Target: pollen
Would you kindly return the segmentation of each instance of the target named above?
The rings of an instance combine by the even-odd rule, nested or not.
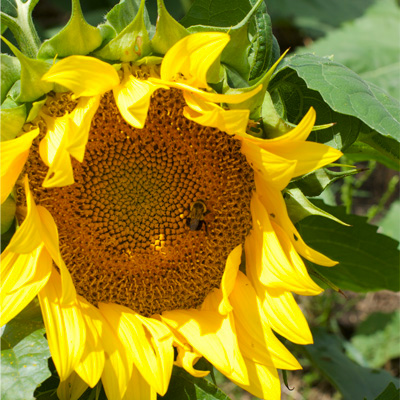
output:
[[[121,116],[110,92],[105,94],[93,119],[83,163],[73,160],[75,183],[67,187],[46,189],[41,186],[47,169],[40,159],[37,144],[33,146],[24,173],[28,174],[35,201],[50,211],[58,226],[61,254],[71,274],[78,293],[95,305],[101,301],[122,304],[146,316],[169,310],[195,308],[200,306],[207,295],[215,288],[219,287],[228,255],[238,244],[243,243],[251,227],[250,201],[254,186],[253,172],[241,151],[240,142],[225,133],[213,128],[205,127],[183,117],[184,99],[179,91],[159,89],[153,94],[146,123],[143,129],[132,128]],[[199,201],[203,202],[205,211],[198,229],[191,229],[188,223],[192,204]],[[62,107],[73,108],[72,100],[66,96],[50,101],[47,109],[52,109],[52,115],[62,115]],[[24,199],[19,189],[19,205],[23,207]]]

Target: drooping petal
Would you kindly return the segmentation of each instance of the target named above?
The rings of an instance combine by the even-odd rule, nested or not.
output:
[[[184,115],[186,118],[194,121],[201,125],[206,126],[215,127],[224,132],[233,135],[239,132],[245,132],[248,123],[249,115],[249,110],[227,110],[213,103],[204,101],[195,95],[185,91],[184,96],[188,107],[184,107]]]
[[[98,308],[112,326],[118,327],[118,336],[125,347],[126,351],[130,352],[134,363],[146,381],[159,393],[164,393],[167,389],[172,369],[173,358],[172,341],[172,335],[168,328],[160,322],[155,320],[147,321],[145,325],[141,316],[126,307],[121,306],[114,304],[105,304],[101,303]],[[155,330],[158,330],[158,334],[154,336]],[[147,333],[150,333],[152,340],[149,338]]]
[[[268,287],[290,291],[305,295],[313,295],[318,294],[322,291],[309,276],[304,264],[293,248],[291,243],[282,229],[278,225],[273,226],[267,212],[256,194],[252,197],[251,206],[251,211],[253,219],[253,229],[246,239],[245,243],[246,249],[246,271],[253,270],[255,274],[263,285]]]
[[[232,250],[227,259],[225,269],[222,278],[221,282],[222,300],[218,308],[218,313],[225,315],[229,312],[232,311],[232,307],[229,301],[229,297],[235,285],[237,275],[241,261],[242,245],[238,245],[234,250]]]
[[[83,160],[86,146],[90,129],[92,119],[98,108],[100,101],[100,96],[95,96],[91,97],[81,97],[79,100],[77,105],[70,115],[70,119],[74,122],[70,126],[70,131],[68,137],[68,143],[66,149],[70,155],[71,155],[81,163]]]
[[[244,357],[258,363],[286,370],[301,369],[300,365],[294,357],[274,335],[268,323],[268,319],[251,283],[245,275],[239,271],[236,281],[235,287],[230,297],[232,302],[236,328],[241,351]]]
[[[208,88],[207,79],[207,73],[212,64],[215,62],[230,39],[228,34],[220,32],[199,32],[185,37],[179,41],[167,51],[162,61],[160,74],[162,80],[175,81],[184,80],[187,84],[201,88]]]
[[[105,353],[105,359],[104,370],[102,376],[102,382],[107,398],[108,399],[119,400],[123,400],[125,394],[128,386],[131,379],[134,366],[131,353],[126,351],[126,349],[119,338],[115,326],[111,326],[107,319],[101,313],[102,324],[101,340],[103,344]]]
[[[40,130],[37,128],[26,133],[14,139],[2,142],[0,147],[1,153],[1,203],[3,203],[11,192],[21,172],[28,157],[30,148],[34,139],[39,135]]]
[[[242,148],[241,150],[256,173],[258,173],[266,180],[266,184],[270,185],[279,190],[283,190],[287,186],[294,175],[297,161],[295,160],[289,160],[269,152],[263,149],[256,144],[250,141],[242,140]]]
[[[57,389],[57,395],[60,400],[79,400],[85,391],[89,386],[81,379],[77,373],[72,372],[70,376],[65,380],[61,381]]]
[[[104,369],[105,359],[104,348],[101,339],[103,328],[103,319],[98,309],[89,303],[79,295],[78,299],[86,327],[86,345],[80,361],[75,370],[84,382],[88,385],[93,388],[100,379]]]
[[[245,358],[246,367],[249,378],[249,384],[246,385],[235,379],[235,374],[228,376],[228,377],[239,386],[250,393],[259,398],[271,400],[280,400],[281,396],[280,383],[278,373],[275,367],[262,365]]]
[[[136,367],[133,364],[133,369],[132,376],[128,384],[126,392],[122,400],[157,400],[157,393],[147,382],[142,376]]]
[[[131,125],[136,128],[143,128],[147,117],[148,110],[150,103],[150,97],[158,88],[168,89],[168,86],[161,84],[156,84],[147,80],[145,81],[136,78],[132,75],[129,75],[122,83],[113,89],[114,97],[119,110],[124,119]]]
[[[193,310],[175,310],[162,313],[162,320],[180,333],[195,350],[198,353],[202,355],[222,371],[231,372],[231,365],[223,344],[216,333],[220,330],[224,319],[218,312]]]
[[[202,356],[196,352],[188,350],[183,347],[179,346],[177,347],[178,355],[175,364],[183,368],[194,377],[204,377],[208,375],[211,371],[207,371],[199,370],[195,369],[194,366],[196,363]]]
[[[59,84],[71,90],[77,97],[84,96],[94,96],[102,94],[118,85],[120,82],[117,71],[109,64],[95,58],[86,56],[70,56],[59,61],[54,65],[50,69],[47,73],[43,75],[42,80]]]
[[[65,380],[75,369],[79,363],[84,350],[86,337],[86,328],[79,304],[76,300],[68,304],[62,304],[61,299],[62,288],[61,285],[61,278],[58,272],[54,268],[47,283],[38,294],[39,300],[46,329],[47,338],[54,363],[61,380]]]
[[[19,254],[13,253],[6,249],[2,254],[1,259],[1,277],[2,283],[0,289],[0,297],[1,321],[2,325],[6,324],[29,304],[46,284],[51,274],[52,260],[42,243],[36,250],[28,254]]]
[[[305,258],[317,264],[325,266],[333,266],[337,264],[337,262],[330,259],[324,255],[311,248],[304,242],[299,233],[289,218],[286,206],[281,192],[269,186],[267,182],[264,182],[260,175],[255,174],[255,181],[259,198],[270,215],[283,229],[287,233],[289,238],[297,251]]]
[[[49,188],[52,187],[58,187],[70,185],[74,183],[73,170],[69,152],[67,150],[68,142],[68,138],[71,134],[72,121],[68,115],[57,118],[52,118],[44,116],[47,127],[47,133],[40,143],[39,148],[40,155],[43,161],[49,168],[42,186]]]

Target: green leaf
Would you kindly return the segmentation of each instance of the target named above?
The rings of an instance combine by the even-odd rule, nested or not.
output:
[[[390,383],[386,388],[375,400],[398,400],[400,396],[400,389],[396,389],[396,386],[392,383]]]
[[[13,223],[16,210],[16,203],[14,198],[11,195],[7,197],[7,198],[1,205],[1,235],[2,235],[8,231]]]
[[[138,60],[138,59],[150,54],[151,50],[150,42],[147,30],[145,24],[145,6],[143,0],[136,15],[132,14],[129,15],[130,23],[113,39],[102,48],[94,53],[96,56],[106,60],[115,61],[121,61],[125,62]],[[118,12],[122,14],[125,12],[129,12],[131,8],[120,7]],[[112,21],[114,21],[115,13],[112,13]],[[129,4],[123,1],[118,5]],[[114,8],[110,13],[116,8]]]
[[[398,36],[398,28],[400,20],[400,9],[394,0],[380,0],[370,7],[364,15],[350,23],[344,25],[339,29],[329,32],[326,37],[320,39],[305,48],[299,48],[297,54],[313,53],[319,56],[326,56],[333,55],[335,61],[345,65],[357,73],[364,79],[381,87],[396,99],[400,98],[400,86],[399,73],[400,63],[398,55],[400,51],[400,40],[392,40]]]
[[[48,359],[50,355],[47,341],[44,336],[45,332],[38,307],[36,303],[32,303],[16,317],[2,328],[1,343],[2,343],[1,360],[2,381],[1,388],[1,400],[26,400],[33,399],[33,392],[38,385],[50,376],[50,372],[48,368]]]
[[[20,90],[15,92],[12,97],[16,102],[27,102],[36,100],[44,94],[52,90],[54,84],[41,81],[41,77],[51,68],[51,62],[33,59],[27,57],[23,54],[7,40],[4,37],[3,39],[20,61],[21,67],[21,73]],[[13,90],[16,86],[14,84]]]
[[[396,200],[396,201],[392,203],[389,209],[383,218],[379,223],[380,229],[382,233],[394,239],[400,243],[400,226],[399,222],[400,218],[400,200]]]
[[[365,320],[360,323],[351,339],[352,345],[360,352],[371,367],[376,368],[383,367],[386,362],[400,356],[400,348],[398,344],[400,343],[400,311],[398,310],[391,313],[374,313],[368,316]]]
[[[102,42],[102,37],[99,29],[88,24],[83,16],[79,0],[72,0],[72,11],[70,20],[64,28],[52,38],[44,42],[38,52],[38,58],[47,59],[57,56],[62,58],[71,55],[85,55],[91,52],[100,46]]]
[[[400,105],[397,100],[387,95],[383,90],[372,84],[368,83],[355,73],[346,67],[329,59],[308,54],[286,58],[281,64],[276,78],[278,82],[283,78],[280,74],[288,69],[294,71],[306,84],[308,88],[319,92],[324,100],[333,111],[357,118],[370,128],[363,131],[370,135],[371,130],[377,133],[384,139],[394,139],[400,142],[400,117],[398,112]],[[289,74],[287,70],[285,75]]]
[[[325,205],[322,201],[313,200],[314,204],[352,226],[346,227],[329,220],[314,216],[309,217],[299,222],[298,226],[300,234],[307,244],[340,263],[333,267],[323,267],[312,264],[316,271],[327,278],[343,290],[349,290],[357,292],[364,292],[381,290],[385,289],[395,291],[400,291],[399,259],[398,242],[384,235],[377,233],[377,227],[367,223],[366,218],[354,215],[346,215],[344,207],[333,207]]]
[[[3,103],[9,91],[16,81],[20,78],[21,72],[21,68],[19,60],[15,57],[10,56],[5,54],[1,54],[0,58],[1,64],[1,103]]]
[[[190,33],[170,15],[167,11],[163,0],[157,0],[158,10],[158,16],[155,34],[151,41],[152,46],[155,53],[161,54],[165,54],[173,45],[181,39]]]
[[[341,343],[338,338],[322,329],[318,328],[313,330],[314,344],[305,346],[304,349],[311,360],[326,376],[336,388],[340,391],[343,396],[343,400],[365,399],[372,400],[383,391],[390,382],[394,383],[398,387],[400,383],[398,379],[391,376],[387,371],[381,370],[375,370],[363,367],[348,358],[344,353]]]
[[[195,399],[208,400],[229,400],[229,397],[216,386],[208,380],[204,378],[195,378],[180,367],[174,367],[169,388],[166,394],[160,398],[167,400],[191,400]]]
[[[9,28],[13,34],[23,54],[31,58],[35,58],[40,45],[40,41],[33,23],[31,14],[35,6],[39,0],[27,0],[23,2],[20,0],[3,0],[1,3],[1,25]]]
[[[281,69],[278,66],[278,71],[271,80],[269,87],[269,91],[274,102],[275,108],[283,118],[294,124],[298,124],[302,118],[312,106],[317,111],[316,124],[321,125],[335,123],[332,127],[310,133],[309,140],[327,144],[342,151],[355,142],[363,124],[360,120],[354,117],[336,112],[326,103],[318,91],[310,89],[304,80],[300,78],[294,70],[288,67]],[[280,63],[286,65],[285,59]]]

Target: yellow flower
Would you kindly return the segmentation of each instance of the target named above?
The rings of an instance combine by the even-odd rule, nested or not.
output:
[[[315,113],[312,108],[298,126],[289,133],[271,140],[258,139],[245,133],[250,110],[230,109],[220,104],[241,104],[261,89],[233,95],[215,94],[207,83],[207,71],[218,66],[218,57],[230,38],[224,33],[200,33],[186,36],[168,51],[160,67],[123,64],[119,72],[108,64],[91,57],[71,56],[56,63],[42,79],[57,84],[58,92],[49,94],[36,120],[16,138],[2,143],[2,202],[6,199],[15,184],[20,225],[2,256],[1,308],[3,325],[19,313],[35,296],[39,297],[51,353],[61,381],[58,393],[61,398],[77,395],[101,379],[108,399],[154,399],[167,391],[174,362],[196,377],[205,376],[207,372],[194,369],[196,361],[203,356],[230,379],[256,396],[269,399],[280,399],[280,386],[277,369],[300,369],[300,365],[276,337],[274,331],[296,343],[311,343],[312,339],[307,323],[291,294],[314,295],[322,291],[310,278],[299,254],[316,263],[332,267],[335,263],[306,245],[289,219],[281,192],[292,178],[317,169],[337,159],[341,153],[327,146],[305,141],[315,123]],[[201,212],[193,214],[193,204],[201,200],[205,206]],[[244,247],[247,273],[239,270]]]

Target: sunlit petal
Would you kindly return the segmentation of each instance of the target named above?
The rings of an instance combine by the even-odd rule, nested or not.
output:
[[[63,400],[79,400],[85,391],[89,386],[81,379],[77,373],[72,372],[66,380],[61,381],[57,389],[57,393],[58,399]]]
[[[142,376],[136,367],[133,364],[133,370],[131,378],[128,384],[126,392],[122,400],[157,400],[157,393],[148,383]]]
[[[11,192],[21,172],[28,157],[30,148],[34,139],[37,137],[40,132],[38,128],[21,135],[17,138],[2,142],[0,147],[1,153],[1,203],[3,203]]]
[[[74,55],[63,59],[54,64],[47,73],[43,75],[42,80],[59,84],[71,90],[77,97],[84,96],[94,96],[102,94],[118,85],[120,82],[117,71],[109,64],[95,58],[86,56],[76,56]]]

